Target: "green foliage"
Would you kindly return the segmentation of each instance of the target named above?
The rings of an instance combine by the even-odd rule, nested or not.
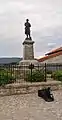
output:
[[[52,74],[52,71],[50,70],[46,70],[47,75],[48,74]]]
[[[32,71],[32,75],[31,77],[31,73],[27,74],[27,78],[26,81],[31,82],[39,82],[44,81],[44,73],[40,70],[34,70]]]
[[[11,74],[11,73],[7,71],[9,70],[4,69],[0,69],[0,86],[3,85],[11,83],[15,81],[15,77],[12,75]]]
[[[58,71],[53,72],[51,76],[53,79],[57,80],[62,81],[62,70],[58,70]]]

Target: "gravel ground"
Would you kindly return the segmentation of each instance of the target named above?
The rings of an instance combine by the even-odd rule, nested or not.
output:
[[[8,96],[0,97],[0,120],[62,120],[62,91],[53,91],[53,93],[55,98],[54,102],[45,102],[42,98],[38,97],[37,93],[33,94],[35,93],[31,94],[16,95]]]

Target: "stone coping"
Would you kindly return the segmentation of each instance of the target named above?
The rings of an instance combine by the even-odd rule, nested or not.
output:
[[[30,40],[26,40],[23,42],[23,46],[25,44],[31,44],[36,43],[34,41]]]
[[[62,83],[59,81],[50,81],[46,82],[36,82],[32,83],[34,82],[30,83],[31,82],[18,83],[8,84],[3,87],[4,88],[12,88],[10,87],[15,88],[22,87],[22,88],[27,86],[29,87],[33,87],[37,86],[35,87],[40,86],[44,86],[53,85],[51,86],[56,85],[60,85]],[[0,86],[0,88],[1,88],[1,87]]]
[[[38,90],[43,88],[50,87],[51,87],[52,90],[57,90],[62,89],[62,83],[59,81],[47,81],[49,82],[44,82],[30,83],[27,82],[23,83],[18,83],[8,84],[4,86],[1,86],[0,89],[0,96],[10,95],[14,95],[17,94],[15,95],[20,94],[27,94],[31,93],[38,92]]]

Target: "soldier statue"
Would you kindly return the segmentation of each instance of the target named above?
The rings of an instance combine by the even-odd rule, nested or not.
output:
[[[26,39],[30,39],[31,41],[30,33],[30,29],[31,25],[28,21],[30,20],[26,19],[26,21],[24,25],[25,25],[25,33],[27,37]],[[28,36],[29,36],[29,37],[28,38]]]

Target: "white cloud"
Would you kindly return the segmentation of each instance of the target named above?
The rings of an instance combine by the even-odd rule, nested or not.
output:
[[[10,41],[12,41],[11,42],[10,46],[12,50],[13,49],[12,45],[13,43],[14,49],[17,47],[15,46],[19,47],[19,44],[21,44],[25,37],[24,34],[24,23],[26,18],[29,18],[31,25],[32,23],[31,31],[32,37],[36,44],[35,45],[35,55],[38,56],[38,55],[40,56],[46,52],[50,49],[51,49],[56,46],[60,46],[62,43],[62,0],[30,0],[0,0],[0,46],[2,43],[2,46],[4,41],[4,46],[6,46],[5,42],[7,42],[9,45]],[[15,54],[15,50],[14,53],[10,50],[9,51],[9,47],[7,48],[8,52],[8,55],[13,54],[13,55]],[[5,56],[7,51],[4,50],[3,49]],[[19,40],[18,44],[16,44],[15,40],[16,41],[17,41]],[[17,51],[18,54],[20,49],[17,49],[18,53]],[[22,54],[21,50],[20,52],[20,56]],[[2,51],[1,47],[0,50],[1,51]],[[51,44],[56,43],[53,45]],[[1,52],[0,55],[1,57]],[[8,42],[9,40],[9,43]],[[3,53],[2,54],[3,56]]]

